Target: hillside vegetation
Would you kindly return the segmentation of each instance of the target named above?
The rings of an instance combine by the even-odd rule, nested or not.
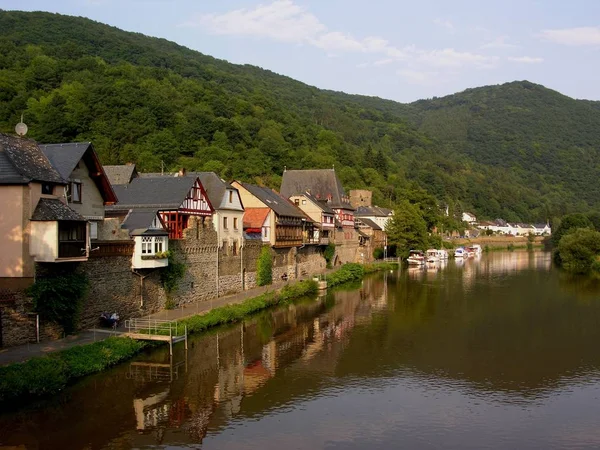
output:
[[[501,217],[514,221],[537,221],[575,211],[585,211],[598,207],[597,187],[593,185],[597,175],[600,109],[593,103],[576,101],[527,82],[470,90],[453,96],[405,105],[381,99],[321,90],[257,67],[234,65],[162,40],[124,31],[86,19],[47,13],[0,11],[0,131],[11,132],[23,112],[32,137],[44,143],[92,140],[105,165],[135,161],[143,171],[184,167],[193,170],[215,171],[223,177],[254,181],[278,188],[283,168],[336,168],[346,188],[372,187],[377,204],[389,207],[405,199],[418,204],[430,228],[440,220],[437,202],[447,203],[454,215],[468,209],[485,218]]]

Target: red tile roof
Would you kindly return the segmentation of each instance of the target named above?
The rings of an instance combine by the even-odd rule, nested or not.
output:
[[[244,229],[250,228],[261,229],[271,209],[265,207],[263,208],[245,208],[244,218],[243,219]]]

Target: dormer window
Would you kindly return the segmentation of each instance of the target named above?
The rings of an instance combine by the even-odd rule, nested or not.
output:
[[[42,194],[47,195],[52,195],[53,191],[53,187],[52,184],[48,183],[42,183],[42,188],[41,190]]]

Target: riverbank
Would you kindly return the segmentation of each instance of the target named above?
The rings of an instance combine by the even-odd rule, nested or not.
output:
[[[147,343],[121,337],[111,337],[105,340],[91,344],[87,344],[56,352],[46,356],[32,358],[28,361],[0,367],[0,406],[6,407],[10,401],[30,399],[55,394],[82,377],[105,370],[115,365],[130,359],[147,347]],[[311,279],[289,284],[278,290],[268,292],[240,303],[216,308],[204,314],[194,315],[183,319],[179,322],[187,326],[190,334],[199,333],[220,325],[237,322],[258,312],[303,297],[317,294],[317,283]],[[392,270],[398,268],[396,263],[380,263],[371,265],[347,264],[327,276],[328,287],[334,287],[349,282],[360,280],[367,274],[383,270]]]

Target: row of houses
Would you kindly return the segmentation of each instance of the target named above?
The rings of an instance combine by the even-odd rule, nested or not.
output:
[[[152,269],[166,266],[170,240],[181,240],[193,217],[204,225],[209,220],[217,234],[218,246],[229,255],[236,255],[248,240],[258,241],[275,249],[350,243],[371,249],[386,245],[385,227],[392,214],[391,210],[364,204],[353,205],[333,169],[319,170],[287,170],[283,174],[280,192],[241,181],[226,182],[212,172],[180,172],[175,174],[139,173],[134,165],[102,166],[91,143],[40,145],[29,139],[0,134],[0,232],[5,238],[4,251],[0,253],[0,286],[21,288],[31,284],[35,278],[36,264],[85,261],[96,254],[105,254],[106,245],[117,242],[133,241],[132,269]],[[347,256],[342,262],[357,260],[358,256]],[[361,255],[369,257],[371,252],[362,251]]]
[[[482,230],[488,230],[494,233],[505,235],[520,236],[527,236],[531,234],[538,236],[550,236],[552,231],[549,223],[539,223],[535,224],[525,223],[510,223],[501,219],[497,219],[494,221],[481,221],[476,227]]]

